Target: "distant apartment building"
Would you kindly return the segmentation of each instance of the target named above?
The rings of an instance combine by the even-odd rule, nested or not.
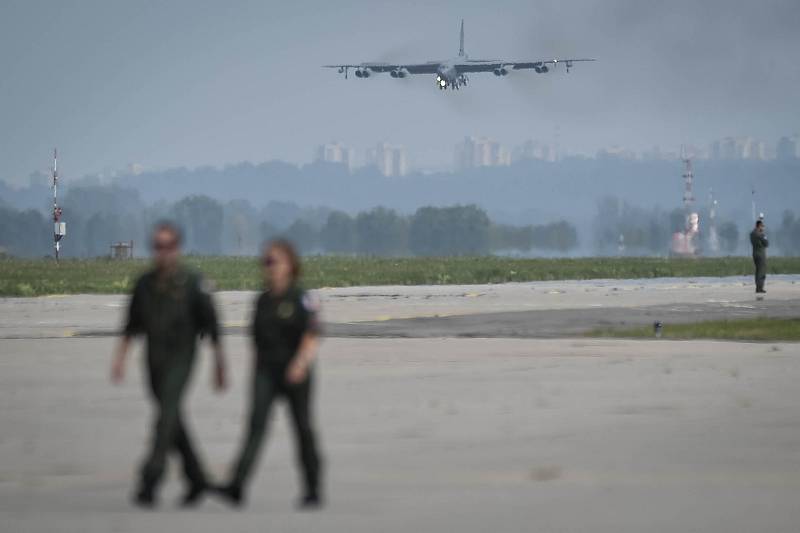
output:
[[[144,168],[142,164],[136,163],[132,163],[128,165],[127,170],[128,174],[132,175],[137,176],[143,173],[144,172]]]
[[[320,145],[317,149],[315,159],[315,161],[320,162],[338,163],[345,165],[348,169],[351,169],[352,163],[352,150],[337,142]]]
[[[751,137],[736,138],[732,137],[728,137],[715,141],[711,144],[710,154],[712,159],[723,160],[739,160],[744,159],[759,160],[763,160],[767,158],[765,143],[757,140]]]
[[[717,160],[721,160],[736,159],[736,140],[730,136],[723,139],[714,141],[711,145],[711,158]]]
[[[511,165],[511,156],[508,150],[492,139],[484,138],[466,137],[463,142],[456,146],[455,155],[455,163],[456,169],[460,170],[480,167],[503,166]]]
[[[699,146],[688,144],[682,144],[675,150],[665,150],[657,145],[652,148],[641,153],[641,160],[651,160],[674,161],[683,157],[687,157],[694,160],[703,159],[707,159],[710,157],[708,149]]]
[[[762,160],[766,159],[766,146],[764,142],[756,140],[751,137],[746,137],[748,138],[741,139],[738,144],[740,153],[742,159],[749,159]]]
[[[388,177],[406,175],[408,170],[407,155],[405,147],[397,145],[391,145],[387,143],[381,143],[372,149],[368,150],[367,157],[368,164],[377,167],[381,174]]]
[[[776,148],[776,158],[780,160],[788,160],[800,158],[800,137],[796,136],[784,136],[779,139]]]
[[[602,149],[598,151],[597,156],[598,159],[616,159],[633,160],[637,159],[636,153],[631,150],[618,146],[613,146],[611,147]]]
[[[515,162],[525,160],[529,160],[533,159],[554,162],[558,159],[557,149],[554,145],[532,140],[528,140],[513,150],[511,159]]]

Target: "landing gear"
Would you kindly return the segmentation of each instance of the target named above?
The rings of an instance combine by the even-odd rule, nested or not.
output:
[[[436,85],[439,90],[451,89],[452,90],[459,90],[462,86],[466,87],[468,83],[468,79],[465,75],[461,74],[456,78],[452,81],[437,74],[436,81]]]
[[[462,74],[450,85],[451,89],[458,90],[463,86],[466,87],[468,81],[466,76]]]

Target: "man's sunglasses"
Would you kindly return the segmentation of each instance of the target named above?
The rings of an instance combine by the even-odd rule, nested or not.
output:
[[[177,241],[171,241],[169,242],[155,242],[153,245],[153,249],[156,251],[166,251],[173,250],[177,248]]]

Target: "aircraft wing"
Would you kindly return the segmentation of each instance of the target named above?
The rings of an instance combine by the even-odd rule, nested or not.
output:
[[[595,61],[595,59],[588,58],[572,59],[557,59],[530,61],[474,60],[470,60],[456,64],[457,71],[466,73],[483,72],[491,72],[504,67],[510,70],[520,70],[531,69],[545,72],[551,68],[563,63],[568,70],[573,67],[574,62],[580,62]]]
[[[336,68],[340,72],[344,72],[349,69],[368,69],[369,71],[379,73],[397,71],[404,68],[410,74],[435,74],[441,62],[414,63],[400,64],[377,62],[365,62],[367,63],[352,64],[323,65],[323,68]]]

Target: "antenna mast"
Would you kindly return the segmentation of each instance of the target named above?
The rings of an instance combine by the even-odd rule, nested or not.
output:
[[[683,144],[681,147],[681,160],[684,165],[684,170],[682,176],[684,180],[684,186],[683,201],[685,213],[685,226],[683,231],[679,231],[673,234],[672,249],[673,253],[685,256],[695,256],[697,249],[695,242],[695,238],[699,232],[699,215],[694,210],[693,180],[694,176],[693,171],[691,157],[687,155]]]
[[[57,264],[59,260],[60,242],[66,233],[66,223],[61,221],[62,210],[58,205],[57,197],[58,185],[57,156],[57,149],[54,149],[54,155],[52,175],[53,183],[53,211],[54,233],[54,256]]]
[[[691,213],[694,204],[693,185],[693,179],[694,177],[691,158],[687,156],[682,145],[681,150],[681,158],[684,164],[684,172],[682,176],[685,183],[685,188],[683,198],[684,206],[687,216]]]

